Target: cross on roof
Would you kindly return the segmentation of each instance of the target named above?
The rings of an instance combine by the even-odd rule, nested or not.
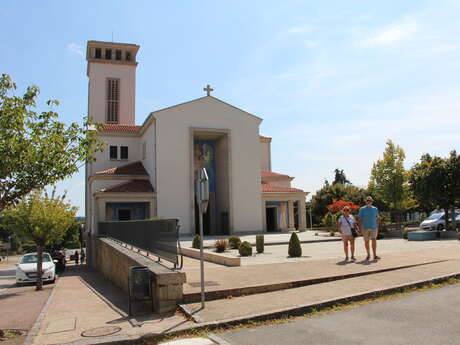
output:
[[[214,89],[210,87],[209,83],[206,88],[203,88],[203,89],[207,94],[207,96],[211,96],[211,92],[215,90]]]

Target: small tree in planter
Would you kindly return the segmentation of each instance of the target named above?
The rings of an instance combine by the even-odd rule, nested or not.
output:
[[[230,237],[229,238],[229,244],[231,249],[239,249],[240,243],[241,245],[241,240],[239,236],[232,236]]]
[[[228,241],[224,239],[220,239],[222,240],[217,240],[215,243],[216,252],[221,253],[226,251],[228,247]]]
[[[200,249],[201,241],[200,235],[195,235],[192,243],[192,248],[196,249]]]
[[[261,254],[262,253],[264,252],[264,235],[256,235],[256,247],[257,253]]]
[[[302,250],[300,242],[296,233],[292,233],[290,240],[288,249],[288,253],[290,257],[298,257],[302,256]]]
[[[252,254],[252,247],[250,243],[246,241],[245,241],[241,243],[239,247],[239,254],[242,256],[251,256]]]

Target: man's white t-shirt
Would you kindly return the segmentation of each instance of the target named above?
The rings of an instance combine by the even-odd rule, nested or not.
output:
[[[346,220],[344,215],[343,215],[339,217],[338,221],[340,225],[340,232],[344,235],[352,235],[351,228],[354,228],[355,226],[356,221],[352,215],[349,215]],[[347,221],[348,219],[348,223]]]

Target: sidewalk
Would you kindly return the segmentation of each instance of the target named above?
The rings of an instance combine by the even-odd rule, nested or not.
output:
[[[333,278],[338,280],[291,288],[282,290],[208,301],[205,309],[194,314],[198,323],[185,319],[182,314],[159,315],[155,314],[131,319],[127,318],[127,297],[123,292],[101,277],[92,268],[71,266],[68,271],[58,280],[33,343],[37,345],[71,343],[77,345],[115,342],[205,326],[215,327],[223,322],[237,322],[255,318],[262,318],[307,308],[312,306],[350,298],[416,282],[430,280],[439,276],[447,276],[460,273],[459,263],[460,253],[457,247],[443,248],[388,254],[377,262],[344,263],[336,259],[266,265],[244,266],[236,268],[209,266],[206,271],[206,290],[209,291],[254,286],[271,286],[279,283],[322,278]],[[187,272],[187,282],[184,286],[184,293],[196,293],[199,289],[198,269],[192,269]],[[199,303],[191,303],[186,306],[187,310],[197,311],[200,307]],[[344,279],[346,274],[372,273],[367,275]],[[379,273],[375,271],[392,268],[396,270]],[[81,335],[85,333],[92,333],[96,337],[85,337]]]
[[[69,266],[63,276],[58,279],[38,332],[33,342],[34,345],[57,344],[64,344],[72,342],[76,344],[95,344],[101,342],[107,342],[134,339],[146,334],[154,335],[159,333],[168,332],[193,326],[192,322],[188,321],[180,314],[169,314],[165,315],[153,314],[131,318],[127,316],[128,306],[127,295],[111,283],[101,277],[92,268],[80,266]],[[82,332],[92,333],[95,337],[83,337]],[[104,336],[104,335],[113,332],[113,334]]]

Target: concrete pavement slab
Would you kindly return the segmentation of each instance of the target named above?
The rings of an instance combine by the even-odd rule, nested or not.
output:
[[[436,277],[460,274],[459,260],[452,260],[443,262],[431,264],[353,278],[302,287],[279,291],[258,294],[228,299],[224,299],[207,302],[205,309],[201,309],[201,303],[187,304],[187,307],[205,322],[212,322],[238,319],[253,318],[269,314],[281,314],[290,310],[300,309],[335,301],[351,299],[361,295],[365,295],[375,292],[411,284],[421,281],[429,280]]]
[[[237,267],[210,267],[205,270],[206,291],[208,299],[224,298],[230,296],[238,296],[243,294],[258,293],[266,291],[271,291],[308,284],[318,281],[335,278],[340,278],[401,267],[431,263],[436,261],[460,258],[458,240],[455,246],[397,253],[392,253],[385,256],[383,260],[375,261],[366,261],[361,258],[354,263],[346,263],[337,258],[318,261],[245,266]],[[200,293],[200,274],[199,270],[186,271],[187,277],[187,282],[184,286],[184,302],[190,302],[196,301]]]
[[[181,339],[165,342],[163,342],[157,345],[218,345],[215,342],[207,338],[184,338],[186,339]]]
[[[48,325],[45,330],[44,334],[58,333],[61,332],[70,331],[75,329],[76,322],[76,318],[72,317],[74,318],[67,318],[51,321],[48,324]]]

